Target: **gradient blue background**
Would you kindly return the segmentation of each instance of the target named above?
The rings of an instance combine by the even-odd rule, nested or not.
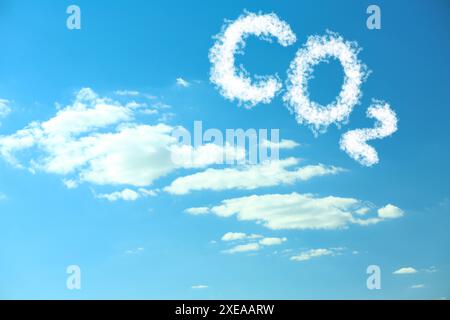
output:
[[[14,113],[1,121],[0,134],[10,134],[33,120],[46,120],[55,114],[54,102],[69,103],[75,90],[87,86],[104,95],[119,89],[139,90],[160,96],[173,107],[174,123],[191,128],[194,120],[202,120],[206,128],[280,128],[282,137],[302,143],[302,148],[282,154],[347,168],[349,172],[288,187],[269,188],[252,193],[293,192],[354,197],[382,205],[393,203],[407,212],[403,218],[368,227],[352,226],[347,230],[269,232],[261,226],[213,216],[193,217],[183,213],[184,208],[218,203],[223,199],[240,196],[242,192],[204,192],[175,197],[165,194],[138,202],[108,203],[94,198],[88,185],[69,191],[62,185],[60,177],[40,173],[32,175],[0,161],[0,191],[8,197],[0,202],[0,298],[46,298],[69,299],[112,298],[196,298],[215,299],[230,298],[315,299],[322,298],[393,299],[436,299],[450,296],[450,169],[449,127],[450,111],[450,3],[446,1],[179,1],[16,1],[0,0],[0,97],[14,101]],[[373,142],[380,155],[381,163],[373,168],[361,167],[338,148],[341,130],[331,126],[327,134],[315,138],[308,128],[299,126],[279,98],[267,105],[261,105],[249,111],[225,100],[208,80],[210,67],[208,52],[225,19],[236,19],[245,9],[253,12],[274,13],[290,24],[299,41],[287,49],[252,38],[247,42],[246,55],[238,58],[251,73],[266,74],[277,73],[284,80],[290,61],[309,35],[322,34],[329,30],[338,32],[347,39],[357,41],[363,50],[358,57],[373,71],[363,87],[363,102],[353,111],[348,128],[372,127],[374,122],[364,114],[372,98],[388,100],[399,116],[399,131],[390,138]],[[290,238],[283,248],[347,247],[360,253],[294,263],[285,257],[262,254],[254,256],[221,254],[219,246],[210,243],[229,231],[268,234]],[[318,66],[310,85],[312,98],[324,103],[333,99],[342,83],[342,71],[338,63]],[[82,267],[82,291],[66,290],[66,267],[72,263]],[[66,7],[71,4],[80,5],[82,12],[82,30],[72,32],[66,28]],[[366,287],[366,267],[373,263],[382,268],[382,290],[369,291]],[[382,30],[366,29],[366,9],[369,4],[378,4],[382,11]],[[410,265],[422,270],[435,265],[438,271],[431,274],[425,272],[403,277],[392,275],[393,270]],[[184,91],[174,85],[177,76],[201,82]],[[140,255],[124,255],[125,250],[143,246],[146,250]],[[174,174],[157,181],[162,187],[174,179]],[[191,285],[208,284],[207,290],[192,290]],[[425,283],[423,289],[410,289],[416,283]]]

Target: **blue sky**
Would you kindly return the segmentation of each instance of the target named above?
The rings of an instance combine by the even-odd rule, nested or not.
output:
[[[77,299],[107,298],[144,299],[333,299],[437,299],[450,296],[450,215],[449,127],[450,99],[447,91],[450,79],[449,4],[445,1],[377,1],[382,13],[382,30],[368,30],[366,8],[372,2],[300,1],[221,1],[207,6],[204,1],[39,1],[6,1],[0,1],[0,36],[3,44],[0,57],[0,100],[8,111],[0,119],[0,298]],[[274,13],[289,25],[298,38],[295,44],[285,47],[249,36],[244,55],[236,55],[236,65],[243,64],[250,75],[278,74],[285,91],[288,66],[310,35],[324,35],[329,29],[362,48],[357,57],[372,71],[362,86],[361,103],[355,107],[346,126],[330,125],[326,133],[315,136],[307,125],[299,125],[282,100],[283,91],[267,104],[259,104],[249,110],[225,98],[209,80],[211,64],[207,56],[225,20],[236,20],[246,11],[265,14]],[[269,178],[256,175],[254,186],[238,187],[242,181],[225,190],[228,169],[246,172],[252,168],[209,164],[193,168],[168,166],[163,153],[168,130],[181,126],[192,132],[195,120],[202,121],[205,129],[278,128],[282,139],[298,143],[298,147],[280,149],[280,159],[297,159],[295,165],[278,167],[279,182],[261,186]],[[387,101],[398,116],[398,130],[392,136],[368,143],[378,151],[379,163],[367,168],[338,148],[341,135],[349,130],[374,127],[374,120],[365,116],[373,98]],[[337,201],[353,202],[381,219],[365,225],[354,220],[367,218],[345,203],[337,215],[345,222],[324,228],[316,224],[274,227],[263,221],[273,213],[273,195],[282,196],[282,212],[272,222],[307,215],[328,222]],[[309,84],[310,98],[325,105],[339,93],[344,73],[338,61],[318,65]],[[178,195],[166,188],[176,180],[210,170],[218,170],[214,180],[205,173],[199,184],[212,180],[210,185]],[[88,111],[106,103],[107,114],[70,115],[48,135],[49,122],[79,103],[85,103]],[[77,264],[82,270],[82,291],[66,289],[66,267]],[[309,165],[314,172],[321,163],[327,172],[321,176],[285,181],[292,171]],[[66,8],[73,3],[81,8],[81,30],[66,29]],[[366,289],[366,267],[377,264],[381,269],[381,290]],[[34,122],[36,130],[25,134],[36,141],[25,149],[18,146],[17,132]],[[221,211],[230,209],[223,200],[231,200],[238,208],[228,217],[219,216]],[[88,127],[74,138],[70,132],[72,123]],[[396,218],[381,218],[379,210],[389,208],[397,214]],[[140,146],[155,148],[150,159],[142,158]],[[189,215],[188,208],[205,208],[203,214]],[[414,268],[415,273],[393,274],[400,268]],[[308,202],[306,207],[290,206],[291,201]],[[228,250],[244,245],[247,251],[232,253]],[[236,240],[228,241],[222,236],[231,232]],[[72,160],[83,162],[80,166],[70,164]],[[125,197],[122,190],[132,190]],[[254,213],[260,218],[247,218]]]

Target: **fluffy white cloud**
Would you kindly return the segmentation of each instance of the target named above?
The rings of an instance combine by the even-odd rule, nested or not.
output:
[[[325,256],[335,255],[335,250],[329,249],[325,249],[322,248],[318,249],[313,249],[299,253],[300,254],[291,257],[290,260],[300,262],[310,260],[310,259]]]
[[[285,184],[292,184],[298,181],[305,181],[317,176],[334,175],[343,171],[343,169],[331,166],[320,165],[310,165],[291,170],[286,169],[299,164],[299,160],[294,158],[290,158],[282,160],[275,160],[261,164],[255,165],[247,165],[240,168],[210,169],[187,176],[177,178],[167,187],[164,190],[170,193],[180,195],[199,190],[212,190],[217,191],[231,189],[239,189],[248,190]]]
[[[356,199],[330,196],[321,198],[311,194],[306,194],[302,195],[294,192],[290,194],[278,194],[256,195],[230,199],[222,201],[220,205],[210,208],[210,212],[221,217],[227,217],[236,216],[239,221],[255,221],[270,229],[278,230],[283,229],[294,229],[298,230],[309,229],[334,229],[345,228],[352,224],[364,225],[375,224],[385,220],[374,213],[371,213],[372,209],[365,203]],[[367,208],[366,213],[362,215],[360,209]]]
[[[280,45],[287,46],[293,44],[297,38],[287,23],[281,20],[274,14],[259,15],[251,13],[247,13],[223,28],[223,32],[217,36],[217,40],[210,52],[209,57],[212,65],[210,79],[219,89],[221,94],[226,98],[232,100],[236,99],[240,102],[252,107],[258,103],[269,103],[282,86],[281,82],[276,76],[254,77],[258,80],[253,83],[244,68],[236,69],[235,64],[235,55],[242,52],[245,45],[245,40],[248,36],[253,35],[263,40],[267,40],[271,37],[275,37]]]
[[[403,267],[393,272],[393,274],[401,275],[406,274],[414,274],[418,272],[415,268],[411,267]]]
[[[6,160],[17,167],[26,168],[33,172],[38,171],[62,175],[66,181],[71,181],[67,187],[72,187],[82,181],[100,185],[126,185],[138,187],[149,186],[157,179],[179,168],[203,167],[223,160],[218,157],[207,157],[212,153],[209,144],[190,151],[193,158],[201,159],[194,163],[174,163],[172,159],[183,153],[183,146],[179,146],[172,134],[176,128],[165,124],[150,125],[136,123],[135,114],[142,106],[130,103],[123,104],[109,98],[99,97],[92,89],[84,88],[77,93],[75,100],[72,104],[58,110],[55,116],[44,122],[34,121],[24,128],[12,134],[0,136],[0,155]],[[214,144],[215,154],[224,154],[228,151]]]
[[[358,60],[357,56],[359,49],[356,43],[347,42],[340,36],[334,33],[329,33],[324,36],[310,36],[307,41],[304,47],[298,51],[295,58],[292,62],[288,74],[288,89],[284,99],[295,114],[298,122],[311,125],[314,132],[323,131],[332,123],[338,124],[346,122],[355,105],[359,103],[361,95],[361,91],[360,87],[364,79],[366,74],[364,65]],[[335,58],[339,60],[344,70],[344,82],[340,93],[336,100],[327,106],[323,106],[311,100],[308,91],[308,81],[312,78],[313,67],[322,61],[326,61],[331,58]]]
[[[247,238],[247,234],[243,233],[240,233],[228,232],[220,239],[223,241],[229,241],[242,240]]]
[[[378,214],[380,218],[389,219],[393,219],[402,217],[404,215],[404,211],[393,205],[389,204],[384,207],[379,209],[378,210]]]
[[[342,136],[340,143],[340,148],[348,154],[352,158],[365,166],[371,166],[377,164],[379,160],[377,152],[374,148],[366,143],[367,141],[375,139],[381,139],[391,135],[397,131],[397,117],[394,111],[390,108],[389,104],[379,101],[372,105],[371,105],[367,111],[367,117],[376,119],[376,124],[374,128],[370,129],[358,129],[349,131]]]
[[[268,238],[264,238],[259,241],[259,244],[265,246],[272,246],[279,245],[287,241],[287,238],[267,237]]]

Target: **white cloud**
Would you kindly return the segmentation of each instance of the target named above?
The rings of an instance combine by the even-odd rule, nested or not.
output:
[[[361,93],[360,87],[365,77],[365,69],[357,57],[359,49],[356,43],[347,42],[340,36],[334,33],[329,32],[326,36],[310,36],[307,41],[304,47],[298,51],[295,58],[292,62],[288,74],[289,83],[287,92],[283,99],[288,103],[290,108],[296,115],[297,122],[311,125],[315,133],[325,130],[330,124],[334,123],[338,125],[346,122],[355,105],[359,104]],[[341,92],[335,101],[326,106],[322,106],[316,102],[310,100],[310,96],[308,92],[308,81],[312,78],[313,67],[322,61],[326,61],[331,58],[337,58],[340,62],[344,70],[344,80]]]
[[[284,139],[283,139],[279,142],[273,142],[269,140],[264,140],[261,142],[261,146],[270,149],[293,149],[300,146],[300,144],[292,140]]]
[[[187,88],[187,87],[191,86],[191,83],[184,79],[180,77],[176,79],[176,84],[179,86]]]
[[[125,190],[115,192],[108,194],[100,194],[96,196],[97,198],[106,199],[109,201],[114,202],[120,200],[129,201],[133,201],[137,200],[140,196],[137,192],[130,189],[123,189]]]
[[[247,234],[243,233],[240,233],[228,232],[220,239],[223,241],[229,241],[242,240],[247,238]]]
[[[418,272],[417,270],[412,267],[403,267],[393,272],[393,274],[401,275],[406,274],[414,274]]]
[[[287,23],[281,20],[274,14],[259,15],[251,13],[247,13],[224,27],[223,32],[216,37],[217,39],[209,54],[209,58],[212,65],[210,79],[219,89],[221,94],[226,98],[232,100],[236,99],[240,102],[245,104],[251,107],[259,103],[269,103],[282,86],[281,81],[275,76],[261,76],[255,77],[256,80],[253,84],[251,79],[243,68],[236,69],[235,64],[235,55],[242,52],[245,46],[245,40],[248,36],[253,35],[263,40],[268,40],[272,37],[275,37],[280,45],[284,46],[288,46],[296,42],[296,37]]]
[[[196,290],[208,289],[210,287],[206,285],[195,285],[190,288]]]
[[[322,249],[313,249],[306,251],[302,252],[299,254],[291,257],[290,260],[299,262],[306,261],[311,259],[320,257],[325,256],[329,256],[334,255],[336,254],[335,250],[330,249],[326,249],[320,248]]]
[[[100,194],[96,195],[96,198],[103,199],[113,202],[121,200],[126,201],[135,201],[140,198],[145,197],[152,197],[157,195],[157,192],[153,190],[146,190],[148,189],[141,188],[137,191],[135,191],[127,188],[120,191],[118,191],[107,194]]]
[[[74,189],[78,187],[78,182],[74,180],[68,179],[63,179],[63,183],[66,187],[66,188],[70,189]]]
[[[44,122],[35,121],[10,135],[0,135],[0,155],[7,161],[19,168],[25,168],[33,172],[40,171],[64,176],[65,182],[70,181],[69,187],[82,182],[103,185],[145,187],[153,184],[155,180],[179,168],[192,167],[200,168],[215,163],[216,158],[209,158],[205,155],[211,151],[207,144],[204,148],[191,150],[192,157],[203,160],[193,164],[174,163],[171,158],[182,151],[172,133],[177,128],[164,124],[147,125],[137,123],[135,113],[143,107],[127,103],[123,104],[109,98],[100,97],[92,89],[84,88],[78,92],[72,104],[58,110],[55,116]],[[225,149],[214,145],[216,154],[225,153]]]
[[[352,224],[363,225],[375,224],[385,220],[374,213],[367,213],[363,216],[355,212],[364,207],[371,209],[368,205],[361,201],[356,199],[331,196],[321,198],[311,194],[299,194],[295,192],[290,194],[277,194],[255,195],[224,200],[220,205],[212,207],[209,211],[214,214],[221,217],[227,217],[236,216],[239,221],[255,221],[270,229],[276,230],[287,229],[297,230],[312,229],[336,229],[345,228]]]
[[[257,243],[250,243],[246,244],[238,245],[230,249],[222,251],[225,253],[230,254],[256,251],[260,250],[261,246]]]
[[[425,287],[425,285],[423,284],[415,284],[417,285],[412,285],[411,288],[414,289],[420,289]]]
[[[221,240],[227,242],[231,241],[244,240],[252,240],[256,239],[263,238],[263,236],[256,234],[251,234],[249,235],[245,233],[228,232],[222,236]]]
[[[265,246],[270,246],[279,245],[287,241],[287,238],[267,237],[268,238],[264,238],[259,241],[259,244]]]
[[[375,139],[381,139],[391,135],[397,131],[397,117],[394,111],[390,108],[389,104],[379,101],[377,101],[367,109],[367,117],[376,119],[375,127],[371,129],[358,129],[349,131],[342,136],[340,143],[340,148],[348,154],[352,158],[365,166],[371,166],[377,164],[379,160],[377,152],[374,148],[365,142]]]
[[[384,207],[379,209],[378,210],[378,214],[380,218],[389,219],[393,219],[402,217],[404,215],[404,211],[393,205],[389,204]]]
[[[114,92],[116,93],[115,94],[119,96],[139,96],[140,94],[140,92],[139,91],[131,90],[118,90]]]
[[[212,190],[217,191],[231,189],[236,189],[251,190],[263,187],[268,187],[286,184],[292,184],[298,181],[305,181],[317,176],[334,175],[343,171],[343,169],[331,166],[320,165],[310,165],[291,170],[286,169],[299,164],[299,160],[294,158],[290,158],[282,160],[275,160],[261,164],[253,165],[247,165],[240,168],[210,169],[187,176],[177,178],[167,187],[164,190],[170,193],[181,195],[200,190]]]
[[[209,212],[209,208],[207,207],[198,207],[194,208],[190,208],[185,210],[186,213],[193,215],[197,215],[208,214]]]

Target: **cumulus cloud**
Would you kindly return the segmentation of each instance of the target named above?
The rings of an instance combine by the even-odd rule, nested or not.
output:
[[[348,154],[352,158],[365,166],[373,166],[379,162],[377,151],[365,142],[375,139],[381,139],[391,135],[397,131],[397,116],[387,103],[380,101],[375,101],[369,108],[367,111],[367,117],[376,119],[375,127],[371,129],[358,129],[349,131],[342,136],[340,143],[340,148]]]
[[[319,176],[334,175],[343,171],[343,169],[332,166],[326,166],[321,164],[304,166],[293,170],[288,170],[289,167],[298,165],[299,160],[294,158],[289,158],[282,160],[274,160],[260,164],[254,165],[247,165],[240,168],[208,169],[205,171],[182,177],[176,179],[167,187],[164,190],[170,193],[181,195],[200,190],[212,190],[217,191],[231,189],[251,190],[263,187],[268,187],[286,184],[292,184],[299,181],[305,181]]]
[[[403,267],[393,272],[393,274],[399,275],[408,274],[414,274],[418,272],[415,268],[411,267]]]
[[[254,82],[243,68],[237,69],[235,66],[235,55],[243,52],[245,45],[245,41],[248,36],[253,35],[264,40],[270,41],[271,37],[276,38],[279,44],[283,46],[288,46],[296,42],[296,37],[288,24],[280,19],[274,14],[269,14],[259,15],[252,13],[246,13],[234,21],[223,27],[222,33],[216,37],[216,42],[210,51],[209,56],[212,65],[210,80],[218,87],[220,92],[224,97],[233,101],[236,99],[240,102],[250,107],[260,103],[269,103],[282,86],[281,82],[277,76],[257,76]]]
[[[224,200],[220,204],[209,209],[209,212],[221,217],[228,217],[235,216],[240,221],[254,221],[270,229],[277,230],[334,229],[345,228],[353,224],[362,225],[376,224],[385,220],[385,218],[380,217],[372,210],[371,206],[364,202],[356,199],[331,196],[325,197],[320,197],[310,194],[299,194],[295,192],[290,194],[277,194],[255,195]],[[366,213],[361,215],[360,208],[367,208]]]
[[[265,246],[272,246],[279,245],[287,241],[287,238],[285,237],[281,238],[273,237],[266,237],[268,238],[264,238],[259,241],[259,244]]]
[[[223,241],[229,241],[242,240],[247,238],[247,234],[243,233],[240,233],[228,232],[220,239]]]
[[[357,56],[359,49],[356,43],[345,41],[342,37],[337,34],[330,32],[323,36],[310,36],[303,48],[298,51],[290,66],[288,73],[288,89],[286,94],[284,100],[295,114],[298,122],[302,124],[310,125],[315,133],[323,131],[331,124],[334,123],[338,125],[346,122],[355,105],[359,104],[361,95],[361,86],[366,76],[365,66],[358,60]],[[338,59],[342,66],[344,71],[344,82],[340,93],[336,100],[325,106],[310,100],[308,89],[308,82],[312,77],[313,67],[321,62],[329,60],[331,58]]]
[[[70,183],[65,185],[70,188],[81,182],[86,182],[99,185],[126,185],[138,187],[145,187],[151,185],[157,179],[179,168],[203,167],[215,163],[216,158],[208,158],[205,154],[211,152],[207,144],[201,149],[191,151],[193,157],[203,160],[193,164],[173,163],[172,158],[184,151],[172,134],[176,128],[162,123],[153,125],[139,124],[135,118],[135,113],[143,107],[135,104],[123,103],[105,97],[101,97],[91,89],[85,87],[77,93],[73,103],[57,111],[56,115],[44,122],[36,121],[10,135],[0,135],[0,156],[16,167],[25,168],[33,172],[40,171],[61,175]],[[215,145],[217,155],[226,152]]]
[[[336,250],[330,249],[325,249],[322,248],[318,249],[313,249],[299,253],[300,254],[291,257],[290,260],[300,262],[311,260],[311,259],[320,257],[325,256],[331,256],[336,254]]]
[[[389,219],[393,219],[402,217],[404,215],[404,211],[393,205],[389,204],[384,207],[379,209],[378,210],[378,214],[380,218]]]

